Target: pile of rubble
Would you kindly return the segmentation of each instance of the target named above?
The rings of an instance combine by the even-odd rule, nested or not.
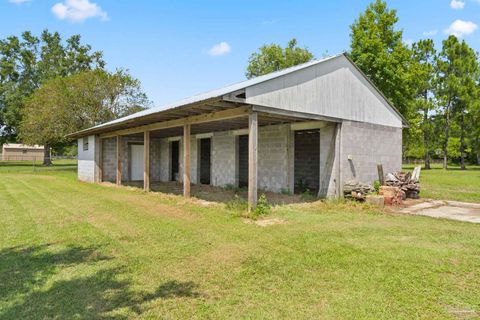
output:
[[[358,182],[359,181],[352,180],[347,182],[346,182],[343,189],[344,195],[344,197],[348,199],[352,199],[364,201],[367,195],[368,194],[375,191],[375,190],[371,185]]]
[[[404,172],[388,173],[385,179],[385,185],[398,188],[404,192],[404,198],[408,198],[417,199],[419,198],[420,188],[419,178],[420,174],[420,167],[416,167],[413,173],[408,172]]]

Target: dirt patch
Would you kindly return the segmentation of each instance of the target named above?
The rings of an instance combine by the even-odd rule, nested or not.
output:
[[[266,227],[274,225],[285,224],[287,223],[287,221],[283,219],[279,218],[264,218],[266,219],[255,220],[247,219],[243,219],[244,222],[248,224],[254,224],[261,227]]]
[[[207,185],[191,184],[191,195],[195,198],[206,201],[202,204],[206,205],[210,202],[226,203],[236,198],[236,196],[246,200],[248,195],[248,190],[244,188],[225,188]],[[269,203],[273,205],[280,205],[306,202],[306,200],[300,195],[281,194],[263,190],[259,190],[258,193],[260,195],[264,193]],[[152,182],[150,187],[153,192],[159,192],[163,194],[179,195],[183,195],[183,186],[181,183],[173,181],[174,182]],[[142,188],[143,186],[142,182],[125,182],[124,184],[129,187]]]

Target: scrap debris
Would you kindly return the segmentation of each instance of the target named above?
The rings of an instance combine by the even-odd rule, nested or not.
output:
[[[418,199],[420,191],[420,185],[419,180],[421,167],[419,166],[414,169],[413,173],[407,172],[403,172],[389,173],[386,175],[385,182],[386,185],[392,187],[397,187],[404,192],[404,199],[407,198]]]
[[[343,189],[345,198],[353,199],[358,200],[364,201],[366,198],[367,194],[374,192],[375,190],[372,185],[362,183],[355,180],[351,180],[351,181],[346,182]]]

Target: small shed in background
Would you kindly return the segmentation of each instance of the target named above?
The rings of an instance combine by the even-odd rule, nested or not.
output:
[[[2,161],[39,161],[43,160],[44,154],[44,146],[36,145],[12,144],[4,144],[2,148]]]

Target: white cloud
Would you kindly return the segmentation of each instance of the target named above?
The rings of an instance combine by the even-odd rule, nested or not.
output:
[[[432,30],[423,32],[423,35],[426,36],[435,36],[438,32],[438,30],[436,29]]]
[[[465,4],[465,2],[460,0],[451,0],[450,5],[450,6],[452,9],[456,9],[459,10],[464,8]]]
[[[32,1],[30,0],[9,0],[9,2],[15,4],[19,5],[25,3]]]
[[[461,36],[472,34],[478,27],[476,24],[470,21],[456,20],[445,30],[445,33],[450,35],[454,35],[457,37],[463,37]]]
[[[214,45],[208,52],[209,55],[212,56],[219,56],[227,54],[230,52],[231,52],[231,46],[226,42],[221,42],[219,43]]]
[[[95,3],[92,3],[88,0],[65,0],[64,2],[56,3],[51,9],[52,13],[59,19],[64,20],[68,20],[72,22],[81,22],[89,18],[99,18],[103,21],[108,20],[108,16],[106,12],[102,10],[102,8]]]

